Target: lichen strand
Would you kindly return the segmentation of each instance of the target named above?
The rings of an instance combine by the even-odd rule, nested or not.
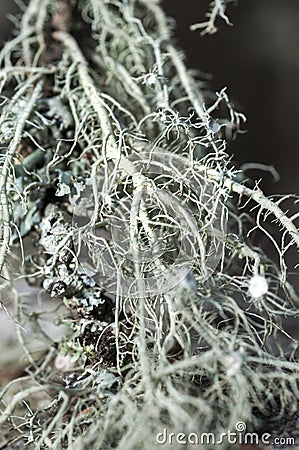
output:
[[[41,310],[28,312],[27,303],[12,290],[16,300],[17,333],[28,362],[26,376],[9,384],[0,394],[3,447],[22,436],[22,444],[39,449],[160,449],[155,436],[166,428],[168,433],[225,433],[241,421],[254,431],[278,429],[284,416],[288,419],[297,412],[299,394],[298,383],[297,341],[282,329],[282,318],[297,315],[298,298],[290,282],[288,250],[299,248],[297,196],[267,198],[258,186],[246,186],[246,174],[235,169],[227,152],[228,139],[238,135],[246,118],[235,110],[224,87],[219,93],[209,92],[200,75],[186,68],[183,55],[173,44],[174,22],[166,18],[157,0],[31,0],[24,9],[15,38],[0,50],[1,134],[0,217],[0,246],[1,290],[14,283],[11,261],[20,260],[20,275],[68,308],[64,314],[54,305],[55,320],[70,330],[59,342],[52,342],[43,330]],[[27,346],[23,331],[31,322],[48,348],[39,359]],[[218,16],[229,23],[225,9],[228,2],[212,1],[207,23],[197,27],[212,34]],[[270,260],[263,248],[252,244],[251,233],[255,230],[272,243],[277,251],[277,264]],[[273,238],[272,227],[277,227],[278,238]],[[222,448],[232,448],[226,441]]]

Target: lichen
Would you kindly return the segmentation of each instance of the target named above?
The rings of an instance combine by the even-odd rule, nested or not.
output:
[[[241,421],[257,432],[296,413],[299,398],[297,341],[284,331],[281,318],[298,315],[298,298],[290,282],[289,250],[299,248],[297,196],[266,197],[257,183],[254,188],[247,185],[245,173],[235,168],[228,152],[228,137],[237,137],[247,118],[234,109],[225,88],[214,94],[186,68],[183,55],[173,43],[173,24],[164,14],[157,1],[133,0],[31,0],[20,18],[16,37],[0,51],[2,97],[0,127],[2,141],[0,187],[1,200],[0,263],[3,290],[17,278],[11,267],[11,258],[19,259],[21,267],[19,276],[42,288],[41,298],[45,291],[68,311],[61,314],[55,302],[56,322],[67,326],[69,332],[56,343],[42,329],[42,312],[30,310],[12,286],[16,307],[17,332],[28,363],[25,377],[10,384],[0,393],[2,438],[12,441],[21,435],[27,445],[52,449],[159,448],[156,436],[164,427],[168,433],[225,433]],[[23,329],[30,320],[49,347],[38,359],[25,344]],[[225,2],[213,0],[204,31],[214,33],[217,16],[228,22]],[[255,246],[250,236],[255,229],[274,244],[278,262],[270,260],[263,245]],[[276,227],[280,242],[274,238],[272,221]],[[294,202],[288,210],[283,205],[292,198]]]

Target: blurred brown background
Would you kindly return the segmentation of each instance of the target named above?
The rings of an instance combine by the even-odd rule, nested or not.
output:
[[[1,8],[0,13],[0,44],[2,48],[3,41],[6,40],[11,37],[11,30],[13,27],[12,23],[7,16],[10,14],[13,14],[19,10],[14,1],[15,0],[0,0],[0,4]]]

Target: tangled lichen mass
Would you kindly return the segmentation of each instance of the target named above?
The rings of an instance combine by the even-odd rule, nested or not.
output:
[[[289,265],[288,250],[299,247],[297,196],[267,198],[256,182],[255,188],[246,184],[246,177],[234,167],[227,149],[229,136],[236,137],[247,118],[236,110],[225,89],[213,94],[199,77],[185,67],[184,56],[173,43],[174,23],[166,17],[158,1],[132,0],[33,0],[23,6],[15,36],[0,52],[1,119],[0,236],[1,304],[8,310],[8,298],[14,298],[18,338],[25,354],[22,376],[11,380],[0,392],[1,445],[21,442],[31,448],[71,449],[148,449],[161,448],[156,436],[166,428],[167,433],[214,433],[217,437],[244,421],[248,430],[258,431],[280,426],[283,417],[291,419],[298,411],[298,383],[297,340],[284,331],[281,319],[298,315],[298,299],[288,275],[297,269]],[[55,306],[56,321],[69,329],[58,342],[52,342],[43,329],[40,311],[30,311],[15,285],[22,278],[65,306],[64,314]],[[192,27],[213,33],[218,15],[229,25],[224,2],[213,1],[206,23]],[[31,320],[46,348],[37,358],[26,344],[24,327]],[[278,260],[274,262],[250,238],[255,229],[275,247]],[[293,209],[285,210],[283,203],[293,198]],[[273,223],[279,230],[276,238],[270,229]]]

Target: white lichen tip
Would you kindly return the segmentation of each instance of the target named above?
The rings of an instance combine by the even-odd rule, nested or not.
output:
[[[267,281],[265,277],[260,275],[254,275],[250,280],[248,289],[251,296],[256,299],[261,297],[267,294],[269,286]]]
[[[58,354],[55,359],[55,368],[58,370],[64,371],[68,371],[72,369],[73,365],[73,363],[72,356],[69,354],[64,355],[60,354]]]
[[[145,83],[149,85],[154,85],[156,83],[157,79],[156,75],[153,73],[151,73],[147,75],[145,79]]]
[[[222,359],[222,364],[225,366],[227,375],[229,377],[236,375],[239,371],[242,365],[242,359],[240,354],[236,352],[232,352],[232,353],[224,355]]]

